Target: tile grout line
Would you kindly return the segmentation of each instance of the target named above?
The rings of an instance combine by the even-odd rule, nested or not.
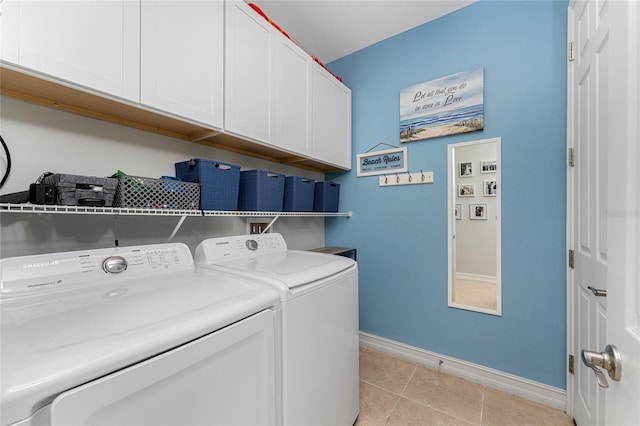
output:
[[[409,384],[413,378],[419,366],[420,365],[414,364],[414,368],[409,378],[402,391],[401,392],[401,396],[404,396],[404,394]]]
[[[468,425],[473,426],[480,426],[482,423],[475,424],[477,423],[472,423],[462,418],[461,418],[454,414],[444,411],[441,409],[420,401],[407,396],[401,396],[401,398],[405,398],[407,400],[425,407],[451,418],[461,421]],[[482,414],[482,407],[481,409],[481,416]]]
[[[398,399],[395,404],[393,408],[390,412],[385,421],[385,425],[387,425],[389,421],[397,407],[400,401],[404,396],[403,396],[411,380],[414,376],[418,368],[418,364],[415,364],[412,372],[403,389],[400,394]]]
[[[402,392],[401,397],[418,404],[424,406],[447,416],[463,422],[470,425],[474,424],[453,414],[440,409],[432,406],[404,395],[408,385],[416,374],[418,368],[421,367],[428,369],[430,368],[423,365],[417,364],[409,380],[405,386]],[[482,426],[482,419],[484,396],[484,387],[483,385],[482,397],[481,401],[480,414],[480,421],[476,426]],[[437,370],[430,369],[430,370],[435,371],[439,374],[447,374]]]
[[[483,386],[482,391],[482,396],[480,414],[480,426],[484,425],[483,424],[484,411],[485,395],[486,386]]]
[[[389,421],[398,405],[401,398],[402,398],[401,394],[398,398],[398,399],[394,405],[393,409],[391,410],[389,414],[385,420],[385,425],[388,425]]]
[[[397,396],[401,397],[402,395],[399,393],[392,391],[373,383],[367,381],[363,379],[360,379],[361,382],[365,383],[370,386],[374,387],[385,392],[390,393]]]

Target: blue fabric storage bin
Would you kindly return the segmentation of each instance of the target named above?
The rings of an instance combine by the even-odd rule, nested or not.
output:
[[[315,182],[314,203],[313,210],[317,212],[338,212],[340,184],[330,182]]]
[[[240,178],[240,166],[207,159],[196,158],[183,162],[175,163],[176,176],[185,181],[192,182],[199,182],[201,186],[200,203],[200,208],[204,210],[220,210],[233,211],[238,210],[239,182]]]
[[[283,207],[285,176],[284,174],[256,169],[257,170],[240,171],[239,210],[258,211],[282,211]]]
[[[285,178],[284,199],[283,211],[297,211],[302,212],[313,211],[315,184],[315,180],[307,178],[295,176],[288,176]]]

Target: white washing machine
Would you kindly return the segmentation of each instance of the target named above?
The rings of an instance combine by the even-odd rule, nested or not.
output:
[[[195,269],[189,249],[182,243],[165,244],[71,252],[0,259],[1,286],[0,290],[1,386],[0,425],[7,425],[253,425],[281,423],[279,392],[279,349],[275,343],[279,326],[279,298],[276,292],[223,273]]]
[[[250,281],[261,282],[279,292],[282,305],[283,419],[285,425],[353,425],[359,412],[359,342],[358,319],[358,265],[351,259],[339,256],[287,249],[285,241],[279,233],[266,234],[208,239],[197,246],[195,256],[196,266],[233,273]]]

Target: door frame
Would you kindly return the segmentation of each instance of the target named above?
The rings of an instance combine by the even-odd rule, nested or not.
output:
[[[574,82],[572,68],[569,64],[569,57],[567,57],[567,90],[566,147],[567,151],[566,178],[566,251],[567,258],[566,269],[566,298],[567,302],[566,313],[566,360],[567,364],[566,373],[566,413],[573,419],[574,408],[573,404],[574,376],[568,369],[569,356],[574,355],[574,366],[575,364],[575,354],[571,353],[575,342],[574,329],[575,331],[574,317],[575,301],[573,296],[574,270],[569,265],[568,255],[570,250],[574,250],[573,244],[575,204],[575,194],[573,190],[575,169],[568,164],[569,158],[569,153],[574,147],[573,139],[574,135],[574,128],[573,123],[575,119],[574,114],[575,109],[574,102]],[[573,23],[571,6],[577,0],[571,0],[567,7],[567,41],[570,41],[575,30]]]

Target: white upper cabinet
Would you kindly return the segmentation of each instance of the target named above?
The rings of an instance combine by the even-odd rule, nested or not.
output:
[[[139,40],[140,18],[140,3],[126,0],[112,1],[2,1],[2,59],[52,77],[108,94],[135,101],[139,98],[140,45]]]
[[[263,158],[267,155],[275,161],[292,162],[322,169],[351,169],[351,91],[317,63],[303,50],[243,1],[230,0],[117,0],[66,1],[56,0],[0,0],[0,56],[5,64],[9,63],[14,80],[4,79],[0,82],[8,92],[55,100],[61,87],[68,89],[65,100],[69,111],[76,112],[78,106],[91,116],[146,129],[163,130],[186,138],[212,136],[213,131],[221,131],[249,143],[241,142],[243,152]],[[55,87],[16,83],[16,73],[29,82],[36,78],[50,80]],[[137,109],[134,114],[121,115],[118,110],[121,104]],[[106,104],[96,101],[95,95],[117,101]],[[85,89],[87,98],[79,98],[75,88]],[[229,149],[236,150],[236,145],[228,144]]]
[[[312,152],[310,134],[311,88],[311,80],[312,60],[310,56],[287,38],[283,36],[275,38],[274,56],[275,68],[275,79],[276,83],[274,92],[276,100],[276,131],[275,144],[285,149],[304,155],[311,156]]]
[[[141,85],[140,102],[145,105],[220,129],[223,125],[224,55],[224,2],[217,0],[208,1],[142,1],[141,18]]]
[[[225,130],[239,136],[249,138],[289,152],[302,155],[341,168],[349,169],[351,161],[351,91],[328,72],[313,61],[309,55],[282,34],[244,2],[227,1],[226,18],[225,87]]]
[[[312,136],[313,157],[321,161],[347,169],[351,169],[351,91],[323,68],[314,62],[313,67],[313,86],[311,132]]]
[[[226,2],[225,40],[225,131],[260,142],[269,144],[273,142],[275,122],[275,99],[272,95],[273,82],[272,61],[272,39],[276,31],[265,19],[256,13],[245,3],[241,1]]]

